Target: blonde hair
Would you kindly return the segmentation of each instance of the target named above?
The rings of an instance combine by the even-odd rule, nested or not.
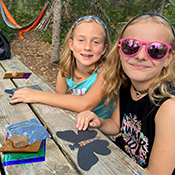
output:
[[[170,23],[163,17],[159,15],[155,14],[144,14],[137,17],[136,17],[125,25],[121,31],[117,41],[116,42],[114,46],[108,56],[106,64],[106,70],[104,74],[103,97],[104,96],[108,97],[105,104],[110,104],[108,103],[112,100],[111,99],[115,102],[116,102],[119,96],[119,91],[122,84],[125,88],[129,84],[130,80],[128,76],[125,73],[121,65],[119,53],[118,48],[119,44],[119,40],[121,39],[126,28],[130,25],[132,25],[140,22],[145,21],[151,18],[154,22],[164,26],[170,31],[170,44],[172,47],[170,51],[170,52],[175,50],[175,41],[174,30]],[[170,90],[172,88],[175,86],[175,72],[174,74],[175,66],[175,59],[172,59],[172,60],[168,66],[163,68],[158,78],[153,82],[149,88],[149,96],[152,102],[156,103],[156,101],[162,99],[160,98],[168,97],[173,98],[174,96]],[[158,95],[156,92],[158,89],[160,92]]]
[[[106,56],[108,55],[110,48],[110,39],[106,26],[99,18],[92,16],[85,16],[76,21],[69,31],[65,39],[64,44],[63,52],[61,56],[60,66],[62,74],[63,77],[70,78],[70,76],[74,77],[74,72],[76,68],[76,61],[74,56],[72,52],[69,47],[69,43],[68,45],[69,40],[74,38],[74,33],[76,29],[80,24],[84,23],[88,23],[95,22],[100,25],[103,29],[105,34],[105,39],[104,46],[107,45],[107,47],[106,51],[96,63],[95,65],[95,69],[94,70],[90,70],[88,73],[92,74],[92,73],[96,72],[101,65],[106,61]]]

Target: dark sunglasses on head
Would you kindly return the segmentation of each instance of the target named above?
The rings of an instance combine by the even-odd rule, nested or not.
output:
[[[153,60],[160,60],[164,59],[167,55],[169,51],[171,48],[171,46],[167,44],[160,42],[156,41],[150,42],[142,42],[136,39],[130,38],[124,38],[119,40],[120,42],[120,49],[122,53],[126,56],[133,56],[135,55],[141,50],[142,46],[142,45],[146,45],[146,52],[150,59],[151,58]]]

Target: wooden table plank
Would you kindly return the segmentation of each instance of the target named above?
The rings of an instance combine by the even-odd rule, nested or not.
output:
[[[45,175],[54,174],[70,174],[74,175],[77,174],[60,150],[53,140],[51,139],[47,139],[46,144],[46,160],[43,162],[34,163],[22,165],[17,165],[5,166],[4,168],[5,172],[9,175],[22,174],[20,173],[33,175],[36,174],[41,175],[41,174]],[[9,103],[9,99],[10,101],[9,95],[4,92],[5,89],[9,89],[14,88],[14,86],[10,79],[2,79],[2,78],[4,74],[4,70],[0,67],[0,105],[0,138],[0,142],[1,146],[4,143],[7,131],[6,131],[5,127],[7,124],[11,124],[20,122],[28,120],[36,117],[29,106],[29,105],[23,103],[16,105],[10,105]],[[3,158],[3,156],[1,153],[1,158]]]
[[[0,61],[0,63],[4,70],[7,71],[19,71],[30,72],[32,73],[30,77],[27,79],[12,79],[12,80],[16,86],[17,87],[19,87],[29,85],[34,85],[38,84],[43,90],[46,89],[48,90],[46,91],[49,91],[54,92],[53,88],[50,84],[50,86],[43,81],[43,79],[38,78],[38,76],[33,73],[32,72],[32,71],[19,61],[16,57],[12,56],[13,57],[9,60],[4,60]],[[5,72],[4,72],[3,77],[5,74]]]
[[[36,114],[40,119],[44,125],[47,125],[48,129],[52,136],[55,142],[59,144],[65,154],[76,167],[80,173],[85,174],[102,174],[106,175],[106,174],[110,175],[115,174],[148,174],[141,167],[132,160],[121,150],[112,142],[108,139],[102,133],[95,129],[102,140],[108,140],[109,144],[108,148],[113,152],[107,156],[96,155],[100,158],[99,159],[98,163],[93,166],[89,171],[85,171],[80,168],[77,164],[77,158],[78,148],[72,151],[69,146],[71,143],[61,139],[56,136],[56,132],[58,131],[73,130],[77,134],[76,123],[76,113],[66,110],[61,109],[56,107],[52,107],[47,105],[41,104],[32,104],[30,105]],[[19,87],[26,85],[33,85],[38,84],[43,90],[47,91],[54,92],[52,88],[45,83],[40,79],[36,77],[33,73],[29,79],[24,81],[15,79],[13,80],[15,84]],[[29,70],[24,65],[18,64],[19,61],[15,58],[13,58],[13,64],[18,71]],[[1,62],[5,70],[10,70],[13,68],[8,60],[5,62]]]

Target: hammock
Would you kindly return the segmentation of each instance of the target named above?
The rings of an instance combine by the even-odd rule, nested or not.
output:
[[[17,24],[16,22],[9,12],[7,8],[2,0],[0,0],[0,7],[2,16],[5,23],[11,28],[19,30],[19,37],[22,39],[24,39],[23,32],[26,32],[31,30],[37,26],[41,20],[45,13],[48,7],[49,3],[51,3],[51,0],[48,0],[47,4],[44,7],[38,16],[31,22],[25,26],[23,27]]]

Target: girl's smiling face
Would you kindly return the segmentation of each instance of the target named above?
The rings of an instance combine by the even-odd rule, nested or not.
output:
[[[101,57],[105,52],[107,47],[108,46],[104,44],[105,42],[105,31],[100,25],[95,22],[83,22],[75,29],[73,39],[70,39],[69,42],[69,46],[73,53],[76,60],[77,67],[82,66],[86,66],[89,68],[93,69],[95,65],[95,64]]]
[[[146,87],[144,88],[148,88],[151,83],[160,75],[162,69],[167,66],[173,57],[172,54],[168,54],[168,55],[165,59],[158,61],[153,60],[149,58],[147,54],[146,55],[145,45],[143,45],[142,48],[139,53],[138,53],[134,56],[130,56],[130,57],[123,55],[119,49],[119,52],[121,61],[123,69],[129,78],[131,79],[132,83],[135,82],[144,84]],[[162,42],[168,44],[170,44],[170,31],[164,26],[154,22],[150,19],[147,20],[147,21],[136,23],[129,26],[125,30],[122,38],[133,38],[143,42],[148,42],[157,41]]]

